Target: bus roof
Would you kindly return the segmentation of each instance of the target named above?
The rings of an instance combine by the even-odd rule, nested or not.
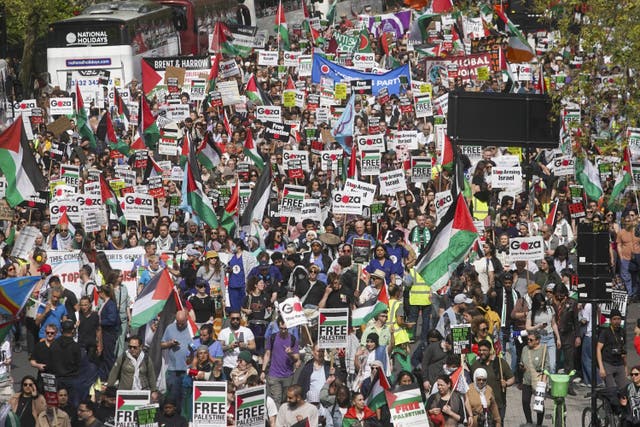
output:
[[[67,23],[91,21],[127,21],[134,20],[145,15],[155,13],[164,9],[169,10],[171,9],[159,3],[142,1],[117,1],[115,2],[101,3],[95,4],[84,9],[81,14],[70,18],[59,21],[55,23]]]

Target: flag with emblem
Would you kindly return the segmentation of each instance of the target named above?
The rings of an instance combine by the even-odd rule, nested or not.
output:
[[[167,269],[163,269],[162,271],[154,276],[144,288],[142,292],[137,297],[132,307],[131,320],[131,328],[138,328],[150,322],[155,319],[157,315],[161,312],[173,290],[174,284]]]
[[[379,314],[388,310],[389,304],[389,298],[386,290],[386,286],[382,286],[376,300],[369,305],[356,308],[352,313],[352,326],[355,327],[360,326],[367,323]]]
[[[123,212],[117,197],[113,189],[109,185],[101,173],[99,177],[100,181],[100,185],[101,197],[103,204],[107,206],[110,211],[118,220],[121,224],[126,225],[126,219]]]
[[[5,198],[12,208],[23,202],[36,193],[47,188],[46,181],[37,163],[29,145],[23,126],[23,121],[22,117],[18,117],[0,136],[0,169],[6,178],[7,186]]]

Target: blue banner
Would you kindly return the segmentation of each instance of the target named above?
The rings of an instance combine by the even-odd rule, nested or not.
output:
[[[386,87],[389,95],[395,94],[398,95],[408,89],[401,87],[400,75],[406,77],[406,85],[410,87],[410,70],[409,65],[404,65],[400,67],[383,74],[366,73],[338,65],[316,54],[313,54],[312,83],[319,84],[322,77],[326,77],[334,80],[334,82],[340,82],[344,79],[357,80],[365,80],[370,79],[372,82],[372,91],[373,95],[377,95],[379,90]]]

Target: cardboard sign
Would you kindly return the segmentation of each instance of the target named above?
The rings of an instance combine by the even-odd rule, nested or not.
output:
[[[453,351],[455,355],[464,354],[468,353],[471,349],[471,324],[462,324],[462,325],[451,326],[451,332],[453,339]]]
[[[236,400],[235,411],[235,427],[264,427],[266,415],[266,394],[265,385],[246,388],[236,391],[235,396]]]
[[[134,417],[135,410],[138,408],[149,404],[150,400],[150,391],[136,390],[117,390],[115,427],[138,427]]]
[[[352,240],[352,254],[353,262],[357,264],[365,264],[369,262],[371,257],[371,241],[367,239],[359,239],[357,238]]]
[[[193,427],[226,427],[227,423],[227,382],[193,381]]]
[[[282,123],[281,106],[275,106],[260,106],[256,107],[256,118],[264,122],[268,122],[266,121]]]
[[[281,216],[294,217],[294,218],[300,216],[302,212],[305,193],[305,187],[290,185],[285,185],[283,192],[283,196],[281,204]]]
[[[377,176],[380,172],[381,168],[381,164],[382,154],[380,151],[363,150],[361,153],[361,163],[360,161],[361,168],[360,172],[362,176]]]
[[[355,194],[359,194],[362,198],[362,202],[364,206],[369,206],[373,203],[375,194],[377,187],[376,185],[363,182],[354,179],[348,178],[345,183],[344,188],[345,192],[352,192]]]
[[[519,191],[522,189],[522,171],[520,166],[514,167],[505,167],[497,166],[493,168],[490,181],[493,188],[509,189]]]
[[[407,190],[406,180],[404,176],[404,170],[400,169],[400,170],[389,171],[381,174],[379,178],[380,192],[381,195],[394,195],[398,192]]]
[[[362,135],[356,137],[356,142],[358,146],[360,151],[365,150],[376,150],[380,152],[385,152],[385,140],[383,134],[376,134],[374,135]]]
[[[585,217],[586,213],[585,208],[582,202],[575,202],[577,203],[572,203],[568,205],[569,210],[571,218],[575,219]]]
[[[50,115],[69,115],[73,114],[73,99],[70,97],[66,97],[62,98],[50,98],[48,106]]]
[[[358,194],[354,194],[348,191],[342,191],[334,190],[332,196],[332,212],[335,214],[343,214],[362,215],[362,197]]]
[[[263,66],[278,66],[278,61],[279,51],[272,51],[258,50],[258,65]]]
[[[349,308],[320,308],[318,328],[318,344],[319,348],[334,349],[347,347]]]
[[[431,180],[432,165],[431,158],[427,157],[421,157],[417,156],[411,158],[411,179],[413,183],[427,182]]]
[[[57,118],[52,124],[47,125],[47,130],[53,133],[58,138],[62,133],[72,128],[71,120],[65,116]]]
[[[544,248],[542,236],[537,236],[535,237],[521,237],[511,238],[509,242],[509,259],[514,262],[517,261],[534,261],[544,259]]]
[[[413,427],[425,424],[427,416],[419,387],[417,384],[410,384],[396,387],[393,392],[389,392],[385,393],[391,416],[391,422],[394,427]]]
[[[308,321],[299,298],[295,296],[287,299],[278,305],[278,310],[284,321],[287,328],[292,328],[297,326],[306,325]]]
[[[187,69],[170,66],[165,68],[164,81],[167,86],[170,79],[176,79],[178,88],[184,85],[186,70]]]

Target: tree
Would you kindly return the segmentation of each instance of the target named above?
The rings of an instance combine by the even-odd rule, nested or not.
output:
[[[640,67],[640,58],[637,54],[640,44],[640,0],[628,0],[609,1],[601,0],[566,0],[549,7],[549,1],[538,0],[537,7],[546,17],[555,21],[555,43],[545,61],[545,77],[553,81],[553,76],[548,74],[552,63],[559,64],[555,59],[559,54],[563,59],[562,67],[569,78],[563,86],[550,91],[559,113],[568,102],[574,103],[581,109],[581,121],[572,123],[574,148],[579,156],[581,147],[605,153],[620,149],[626,138],[628,127],[638,127],[640,86],[637,77]]]
[[[10,14],[7,20],[7,37],[10,45],[17,46],[23,45],[23,52],[19,78],[25,91],[25,95],[30,93],[32,88],[36,39],[46,35],[49,24],[58,20],[73,16],[73,12],[83,5],[65,0],[4,0],[5,5]]]

